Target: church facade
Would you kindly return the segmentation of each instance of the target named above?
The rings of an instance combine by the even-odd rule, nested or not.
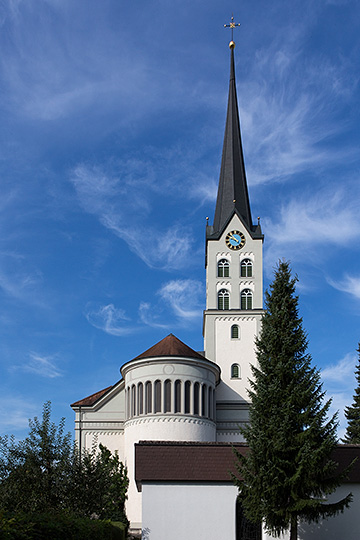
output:
[[[134,445],[140,441],[190,441],[200,443],[231,443],[243,441],[238,427],[247,422],[249,405],[247,396],[248,380],[251,376],[251,364],[256,364],[254,340],[259,331],[263,312],[262,263],[262,251],[263,237],[259,221],[254,225],[252,221],[242,147],[235,78],[234,55],[235,44],[230,42],[230,76],[228,104],[217,200],[213,225],[206,226],[206,306],[203,325],[204,351],[196,352],[171,334],[121,367],[121,379],[113,385],[70,405],[76,413],[75,424],[76,440],[80,449],[92,447],[94,443],[102,443],[112,451],[116,450],[127,467],[130,481],[127,508],[127,513],[133,529],[141,528],[141,495],[135,483]]]

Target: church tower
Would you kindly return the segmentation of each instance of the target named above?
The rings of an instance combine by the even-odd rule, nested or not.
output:
[[[256,364],[254,341],[259,331],[263,309],[263,274],[262,251],[263,237],[259,221],[257,225],[253,225],[249,200],[241,138],[235,78],[234,52],[235,44],[232,40],[229,45],[230,49],[230,76],[228,105],[217,200],[213,225],[206,226],[206,309],[204,313],[204,341],[205,357],[218,364],[221,369],[221,381],[216,390],[217,441],[242,441],[238,426],[248,421],[248,380],[251,376],[250,364]]]

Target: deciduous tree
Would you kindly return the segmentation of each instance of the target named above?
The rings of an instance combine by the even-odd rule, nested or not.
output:
[[[104,519],[110,519],[127,523],[124,507],[127,495],[128,483],[127,471],[117,454],[113,455],[105,446],[96,446],[90,451],[83,451],[80,455],[69,433],[64,433],[65,419],[61,420],[58,426],[51,421],[51,403],[44,404],[42,419],[35,418],[29,421],[29,435],[22,441],[16,442],[14,437],[0,437],[0,508],[14,512],[28,512],[65,511],[81,517],[95,516]]]

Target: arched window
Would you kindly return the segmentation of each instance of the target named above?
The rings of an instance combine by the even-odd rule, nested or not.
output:
[[[220,277],[229,277],[229,269],[230,265],[228,260],[226,259],[222,259],[218,261],[218,265],[217,267],[218,271],[217,276]]]
[[[252,291],[249,289],[243,289],[245,290],[241,291],[241,309],[244,310],[248,310],[252,309]]]
[[[175,383],[174,402],[174,409],[175,413],[180,413],[181,411],[181,382],[180,380],[176,380]]]
[[[164,412],[171,412],[171,382],[170,380],[166,380],[164,386],[164,395],[165,401],[164,406],[165,404],[165,408]]]
[[[147,414],[152,413],[152,385],[150,381],[147,381],[145,385],[145,414]]]
[[[131,417],[135,416],[136,414],[136,390],[135,385],[132,385],[131,392]]]
[[[138,388],[138,415],[142,415],[143,413],[143,384],[141,383],[139,383]]]
[[[201,406],[202,410],[201,412],[202,416],[207,416],[207,387],[208,386],[204,385],[202,387],[202,402]]]
[[[238,325],[232,325],[231,328],[231,339],[239,339],[240,335],[240,329]]]
[[[127,419],[131,418],[130,417],[130,389],[128,386],[127,391]]]
[[[249,259],[243,259],[241,262],[241,277],[252,277],[253,273],[253,264],[251,260]]]
[[[231,369],[231,378],[241,378],[240,368],[239,364],[232,364]]]
[[[154,386],[154,395],[155,399],[154,408],[154,413],[162,412],[161,411],[161,382],[160,380],[156,380]]]
[[[194,385],[194,413],[195,415],[199,415],[199,404],[200,390],[200,386],[198,382],[197,381]]]
[[[208,398],[208,417],[211,419],[213,419],[213,390],[209,385]]]
[[[230,294],[228,290],[224,289],[221,289],[218,293],[218,309],[221,310],[228,310],[230,307],[229,302],[230,298]]]
[[[186,381],[185,384],[185,414],[190,414],[190,395],[191,383],[190,381]]]

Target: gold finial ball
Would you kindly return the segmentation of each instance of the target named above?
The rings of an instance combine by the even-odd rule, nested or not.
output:
[[[234,41],[230,41],[229,46],[230,49],[234,49],[235,47],[235,42]]]

